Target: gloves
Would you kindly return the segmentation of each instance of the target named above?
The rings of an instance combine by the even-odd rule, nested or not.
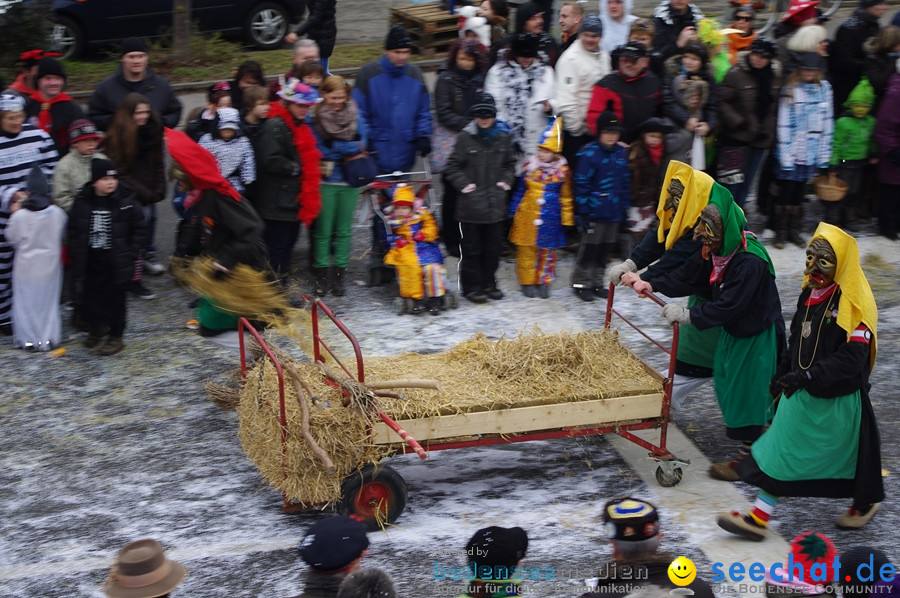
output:
[[[613,266],[610,270],[608,276],[608,282],[616,285],[620,285],[622,276],[626,273],[632,272],[636,272],[637,268],[635,263],[630,259],[626,259],[625,261]]]
[[[420,156],[425,157],[431,153],[432,149],[431,142],[428,137],[421,137],[414,140],[414,146],[416,151]]]
[[[770,384],[770,393],[776,396],[782,392],[787,399],[799,390],[805,388],[809,385],[811,378],[809,372],[804,370],[795,370],[785,374]],[[775,393],[772,392],[773,387],[777,387]]]
[[[496,186],[505,191],[509,191],[511,188],[507,183],[503,181],[496,182]]]
[[[412,239],[417,242],[420,242],[425,241],[425,236],[423,232],[419,231],[417,231],[412,235]]]
[[[674,303],[669,303],[664,306],[662,314],[671,325],[677,322],[681,324],[687,324],[691,322],[689,309]]]
[[[466,194],[470,193],[476,189],[476,184],[472,183],[471,183],[467,185],[461,190],[461,193]]]
[[[409,244],[407,240],[402,237],[398,237],[394,242],[394,246],[397,248],[402,248]]]

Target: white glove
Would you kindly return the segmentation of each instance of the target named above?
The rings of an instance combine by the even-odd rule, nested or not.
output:
[[[691,322],[689,309],[674,303],[669,303],[664,306],[662,314],[670,324],[677,322],[681,324],[687,324]]]
[[[612,266],[608,274],[608,282],[616,285],[620,285],[622,276],[626,273],[632,272],[636,272],[637,268],[636,264],[631,259],[627,259],[623,262]]]
[[[470,193],[476,189],[476,185],[475,183],[471,183],[467,185],[460,191],[464,194],[466,194]]]

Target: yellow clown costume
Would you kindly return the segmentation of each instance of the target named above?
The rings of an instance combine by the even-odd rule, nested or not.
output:
[[[562,154],[562,120],[558,117],[543,133],[539,147],[557,154],[557,160],[551,163],[541,163],[535,155],[524,164],[523,173],[508,209],[508,217],[513,219],[509,240],[517,246],[516,269],[519,282],[522,286],[537,285],[548,285],[555,279],[556,248],[566,246],[563,226],[574,226],[574,219],[571,170]]]
[[[388,239],[392,247],[384,257],[384,264],[395,266],[400,296],[420,301],[426,297],[442,297],[446,292],[445,271],[442,254],[438,242],[439,233],[435,220],[429,211],[423,207],[415,207],[415,195],[411,186],[400,184],[394,190],[392,204],[394,208],[407,206],[413,209],[408,217],[401,218],[393,214],[387,220],[393,234]]]

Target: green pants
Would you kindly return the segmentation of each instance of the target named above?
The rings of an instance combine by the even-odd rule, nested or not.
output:
[[[315,223],[313,233],[314,268],[327,268],[332,265],[341,268],[348,267],[351,239],[351,230],[353,218],[358,197],[358,189],[345,185],[321,184],[321,211]],[[331,259],[332,239],[334,248],[333,264]]]

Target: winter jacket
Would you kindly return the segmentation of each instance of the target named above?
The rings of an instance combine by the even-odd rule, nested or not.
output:
[[[84,112],[81,106],[77,101],[71,99],[54,103],[50,106],[51,128],[48,132],[55,144],[60,157],[64,156],[69,150],[69,127],[73,121],[84,118]],[[28,121],[35,126],[39,126],[39,116],[42,105],[33,95],[27,99],[25,109]]]
[[[420,70],[416,66],[408,64],[400,67],[394,65],[383,55],[379,60],[365,64],[359,71],[352,95],[369,136],[369,146],[377,152],[376,159],[380,172],[387,173],[396,171],[407,172],[412,169],[416,156],[415,140],[423,138],[430,139],[432,132],[430,97]]]
[[[121,186],[112,194],[106,197],[97,197],[92,185],[85,185],[77,194],[69,214],[68,227],[68,253],[72,261],[73,274],[76,281],[83,281],[91,253],[90,238],[93,211],[95,207],[111,209],[111,249],[115,272],[115,284],[123,285],[131,281],[134,273],[134,263],[141,249],[146,246],[148,230],[140,205],[135,196],[129,193]]]
[[[748,53],[742,53],[737,63],[728,73],[718,87],[718,115],[720,128],[719,138],[722,143],[728,145],[748,145],[755,148],[765,149],[771,147],[775,138],[776,116],[780,89],[782,85],[781,66],[778,60],[771,61],[772,76],[771,83],[766,90],[759,90],[757,81],[748,62]],[[769,107],[761,120],[756,108],[757,96],[760,92],[769,94]]]
[[[646,71],[631,79],[625,79],[619,71],[614,71],[597,82],[593,88],[587,114],[587,124],[592,135],[596,135],[596,122],[601,113],[607,109],[608,101],[612,100],[614,112],[618,115],[625,130],[622,135],[622,141],[629,143],[636,138],[634,131],[647,119],[658,115],[661,106],[662,90],[660,79],[653,73]]]
[[[648,207],[657,205],[666,164],[665,158],[661,155],[658,163],[653,162],[643,139],[639,137],[632,142],[627,151],[631,180],[631,187],[632,191],[631,202],[631,207]]]
[[[779,100],[777,127],[777,156],[782,170],[792,170],[795,164],[827,168],[831,156],[833,127],[833,116],[831,87],[829,83],[823,80],[819,85],[801,83],[783,88]]]
[[[611,72],[610,56],[605,51],[589,52],[585,50],[580,40],[576,40],[560,57],[555,68],[556,76],[556,103],[558,107],[558,115],[562,117],[563,128],[574,136],[588,135],[590,129],[586,121],[587,113],[593,91],[594,84]]]
[[[873,135],[876,119],[870,113],[862,118],[857,118],[851,115],[842,116],[835,121],[830,165],[839,165],[842,161],[865,160],[876,155],[877,149]]]
[[[342,161],[345,158],[359,154],[362,148],[366,147],[367,141],[367,136],[361,119],[357,118],[356,136],[358,140],[333,139],[326,141],[323,137],[323,132],[316,126],[312,127],[317,143],[318,148],[322,156],[322,182],[327,184],[342,185],[346,184]]]
[[[60,160],[53,171],[52,197],[55,204],[61,207],[67,212],[71,209],[77,190],[90,181],[91,173],[91,160],[96,159],[107,159],[104,154],[96,151],[90,155],[83,155],[73,149]]]
[[[514,149],[519,155],[530,154],[535,150],[541,135],[548,125],[548,115],[543,106],[543,102],[548,100],[555,109],[555,80],[553,68],[538,58],[526,70],[514,60],[501,59],[488,72],[485,82],[485,91],[494,97],[497,109],[497,118],[507,123],[511,130],[511,139]]]
[[[673,13],[670,0],[663,0],[654,10],[652,19],[654,26],[654,32],[653,48],[660,52],[663,60],[679,52],[676,42],[680,33],[685,27],[696,26],[704,16],[701,10],[695,4],[689,4],[684,14]]]
[[[631,203],[631,190],[630,173],[625,149],[617,144],[611,147],[602,146],[597,142],[591,142],[581,148],[578,153],[574,177],[575,203],[576,221],[581,221],[579,226],[586,226],[586,222],[622,222]]]
[[[223,195],[212,189],[202,191],[203,197],[194,207],[191,217],[197,224],[201,252],[211,255],[219,264],[229,269],[240,263],[256,269],[264,269],[267,262],[266,246],[263,240],[265,226],[261,218],[246,199],[236,200],[231,197]]]
[[[900,74],[895,73],[890,79],[878,113],[874,136],[877,143],[879,160],[877,172],[879,182],[892,185],[900,185],[900,112],[897,108],[900,104]]]
[[[875,103],[872,108],[871,114],[875,115],[887,88],[890,77],[897,72],[896,63],[899,55],[895,53],[879,53],[869,55],[866,59],[865,74],[872,86],[876,96]]]
[[[133,163],[130,167],[125,165],[120,156],[113,155],[107,147],[105,149],[118,170],[120,185],[127,188],[136,195],[136,198],[143,206],[170,200],[174,192],[174,187],[168,183],[168,176],[170,160],[161,131],[159,131],[161,148],[158,152],[152,148],[139,149]],[[150,136],[149,130],[143,134]]]
[[[336,0],[309,0],[307,4],[309,12],[309,16],[299,27],[295,32],[298,36],[308,35],[309,39],[316,41],[322,58],[327,59],[332,55],[335,44],[337,31],[336,18]]]
[[[399,266],[410,265],[443,264],[443,258],[438,240],[439,236],[438,228],[434,218],[426,208],[418,208],[406,219],[389,218],[388,223],[392,232],[392,236],[388,238],[391,248],[384,257],[384,264]],[[419,232],[422,236],[422,240],[416,241],[414,237]]]
[[[563,226],[574,226],[572,187],[572,171],[562,158],[561,163],[553,168],[540,168],[533,160],[526,164],[508,210],[507,217],[513,219],[509,239],[514,245],[531,246],[547,249],[567,246]]]
[[[212,153],[218,163],[220,172],[238,192],[243,193],[247,185],[253,183],[256,178],[256,168],[253,148],[249,140],[239,130],[234,138],[227,141],[219,137],[206,133],[199,141],[199,145]]]
[[[474,183],[476,187],[474,191],[458,194],[455,219],[460,222],[480,224],[489,224],[503,221],[506,215],[506,191],[497,186],[497,182],[504,182],[511,188],[515,181],[515,158],[512,150],[509,132],[498,130],[494,131],[496,137],[490,142],[483,140],[479,134],[477,125],[473,121],[463,129],[449,158],[443,174],[446,180],[460,191],[468,185]]]
[[[473,120],[468,111],[477,101],[478,95],[483,91],[484,83],[484,76],[476,69],[467,72],[459,70],[455,65],[451,65],[439,74],[434,90],[435,112],[437,122],[446,129],[456,132],[460,131]]]
[[[718,116],[717,95],[717,87],[709,65],[705,65],[696,73],[686,73],[681,66],[681,54],[675,54],[665,62],[666,75],[663,80],[662,91],[662,108],[663,114],[672,120],[678,126],[682,128],[691,116],[697,117],[698,121],[708,123],[711,132],[716,129]],[[692,81],[702,81],[706,83],[706,93],[702,96],[700,108],[696,114],[692,114],[685,105],[685,91],[690,85]]]
[[[115,74],[100,82],[94,90],[89,101],[87,117],[101,130],[106,131],[111,123],[113,116],[127,95],[135,91],[149,98],[152,108],[157,112],[164,127],[174,128],[178,125],[182,110],[182,105],[166,80],[154,74],[148,66],[144,79],[135,84],[127,82],[123,75],[123,68],[120,64]]]
[[[833,43],[829,46],[830,74],[829,79],[833,87],[833,100],[835,106],[841,106],[848,97],[850,92],[859,81],[864,72],[867,53],[865,47],[866,41],[878,34],[880,28],[878,19],[862,8],[857,8],[849,18],[843,22],[837,30]]]
[[[311,127],[303,122],[296,122],[285,107],[279,102],[273,102],[269,117],[264,124],[258,147],[257,163],[259,168],[257,180],[253,190],[255,209],[264,220],[293,222],[299,220],[310,226],[321,209],[320,183],[321,179],[319,162],[321,158]]]

